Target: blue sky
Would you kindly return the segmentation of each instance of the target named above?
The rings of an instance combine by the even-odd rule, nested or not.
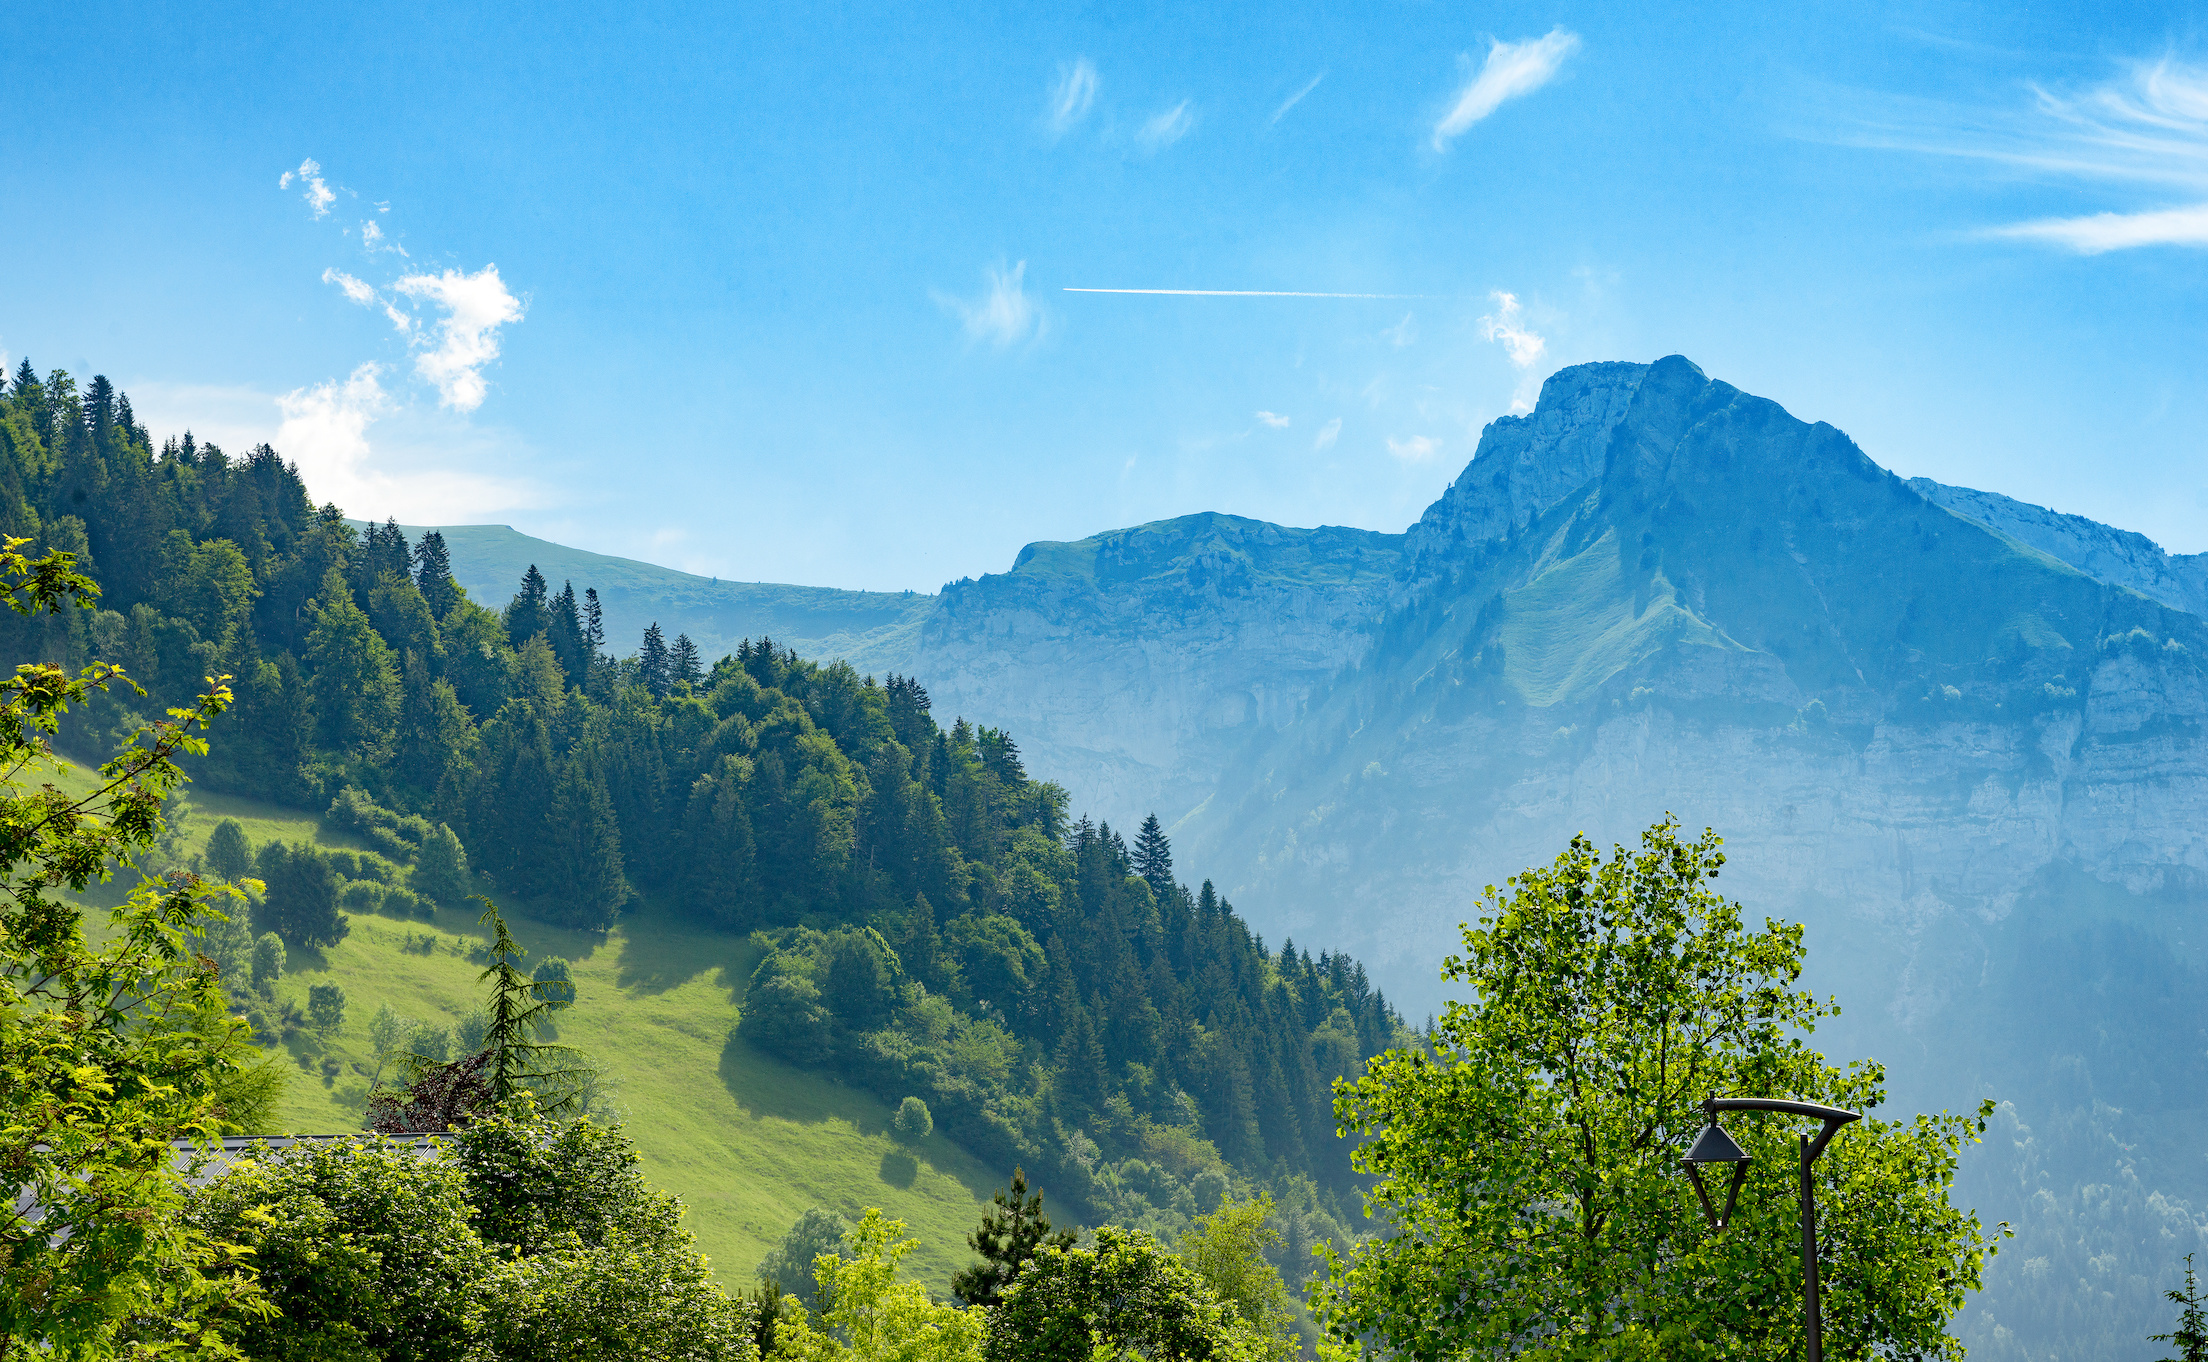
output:
[[[159,436],[188,426],[234,447],[269,438],[351,513],[433,522],[500,521],[565,542],[731,577],[917,590],[1008,565],[1020,545],[1200,510],[1400,530],[1463,468],[1481,429],[1564,363],[1685,353],[1714,375],[1841,427],[1889,467],[1996,490],[2147,532],[2175,551],[2207,551],[2208,42],[2191,7],[1470,5],[1366,2],[1275,6],[806,6],[252,7],[37,5],[12,13],[1,61],[1,350],[121,383]],[[1073,293],[1069,287],[1407,295],[1350,299]]]

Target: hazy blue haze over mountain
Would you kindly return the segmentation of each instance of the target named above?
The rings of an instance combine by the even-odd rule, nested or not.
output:
[[[2202,1246],[2208,1171],[2196,1133],[2208,1064],[2201,910],[2208,905],[2208,642],[2202,558],[2166,555],[2146,538],[1987,493],[1894,477],[1828,424],[1810,425],[1673,357],[1654,364],[1593,363],[1558,372],[1529,416],[1494,421],[1462,476],[1405,534],[1285,527],[1209,513],[1025,549],[1012,569],[914,599],[706,582],[628,563],[623,605],[726,638],[771,627],[927,683],[941,711],[1013,728],[1034,767],[1097,799],[1096,813],[1126,823],[1153,808],[1172,825],[1187,870],[1214,878],[1268,934],[1357,952],[1401,1005],[1422,1012],[1441,998],[1434,970],[1483,886],[1554,854],[1575,831],[1622,841],[1667,810],[1728,837],[1732,894],[1810,926],[1812,984],[1850,1009],[1823,1038],[1831,1053],[1887,1063],[1897,1109],[1964,1106],[1989,1093],[2009,1102],[1965,1181],[1979,1208],[2020,1228],[1964,1329],[1981,1356],[2119,1357],[2160,1318],[2156,1292],[2177,1257]],[[453,551],[471,587],[492,539],[461,536]],[[530,540],[495,540],[512,577]]]

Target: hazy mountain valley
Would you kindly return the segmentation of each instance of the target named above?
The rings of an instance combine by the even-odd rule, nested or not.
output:
[[[1961,1327],[1988,1356],[2114,1356],[2154,1318],[2159,1277],[2201,1238],[2208,1174],[2190,1130],[2205,1077],[2201,911],[2208,906],[2207,556],[2169,556],[2143,537],[1978,491],[1895,477],[1831,426],[1804,422],[1673,357],[1654,364],[1585,364],[1550,377],[1532,414],[1491,424],[1465,472],[1406,533],[1292,529],[1211,513],[1027,548],[1007,573],[954,583],[845,652],[866,667],[916,675],[943,712],[1019,732],[1029,766],[1121,826],[1155,810],[1193,871],[1215,880],[1269,937],[1355,953],[1412,1016],[1439,1004],[1436,966],[1481,887],[1552,856],[1574,832],[1623,841],[1668,810],[1727,837],[1729,893],[1810,926],[1810,984],[1847,1008],[1819,1037],[1834,1057],[1876,1056],[1901,1108],[1964,1107],[1989,1094],[2007,1103],[1963,1183],[1981,1211],[2018,1229]]]

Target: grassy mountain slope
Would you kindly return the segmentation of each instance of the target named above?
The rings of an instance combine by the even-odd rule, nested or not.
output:
[[[649,907],[603,938],[508,914],[531,960],[554,954],[570,960],[579,999],[560,1019],[558,1040],[585,1048],[618,1084],[613,1100],[632,1127],[651,1182],[683,1197],[692,1228],[725,1284],[738,1287],[803,1210],[822,1204],[854,1218],[866,1205],[908,1221],[923,1246],[911,1261],[915,1274],[940,1292],[969,1257],[963,1237],[979,1219],[980,1205],[1010,1171],[987,1168],[939,1135],[908,1148],[888,1135],[891,1109],[875,1097],[763,1056],[732,1034],[757,952],[747,941],[695,930]],[[432,922],[353,914],[350,934],[334,948],[294,950],[277,996],[303,1003],[309,985],[335,981],[347,994],[344,1024],[326,1044],[303,1033],[285,1043],[290,1060],[280,1126],[294,1132],[357,1130],[374,1061],[366,1030],[380,1004],[432,1025],[454,1024],[484,997],[467,949],[486,935],[471,911],[442,909]],[[366,850],[359,840],[329,832],[309,812],[194,790],[181,852],[200,852],[219,818],[237,818],[255,845],[277,838]],[[437,943],[428,955],[405,948],[427,936]],[[325,1056],[339,1061],[334,1077],[321,1072]]]
[[[617,655],[633,651],[647,624],[658,621],[668,638],[686,632],[708,659],[734,652],[740,640],[768,635],[810,657],[847,660],[864,672],[906,670],[917,630],[936,601],[934,595],[914,592],[871,592],[706,578],[631,559],[598,554],[531,537],[502,524],[440,527],[402,527],[412,542],[427,528],[438,528],[448,545],[454,577],[473,599],[497,609],[513,595],[526,569],[533,563],[555,586],[571,580],[577,592],[596,587],[603,603],[609,645]]]

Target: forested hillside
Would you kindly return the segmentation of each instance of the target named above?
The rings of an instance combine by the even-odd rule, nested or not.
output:
[[[1066,790],[1028,777],[1010,733],[937,720],[919,681],[811,663],[762,638],[709,665],[688,640],[649,629],[630,656],[610,653],[595,591],[528,571],[501,610],[470,600],[454,581],[438,534],[411,543],[395,524],[356,533],[335,505],[314,506],[295,469],[265,445],[237,458],[185,435],[158,446],[108,380],[36,375],[26,360],[0,395],[0,531],[74,553],[104,588],[96,611],[0,622],[15,657],[121,662],[151,693],[142,700],[106,699],[72,720],[63,742],[95,755],[144,715],[187,700],[210,675],[232,675],[238,701],[191,770],[202,785],[323,811],[384,851],[339,860],[305,845],[258,850],[268,894],[254,921],[303,946],[341,939],[345,909],[401,912],[421,897],[449,903],[480,877],[505,904],[569,927],[601,931],[644,895],[730,935],[756,933],[763,953],[740,1027],[761,1048],[931,1108],[936,1126],[989,1162],[1026,1165],[1080,1215],[1174,1229],[1231,1179],[1274,1189],[1296,1259],[1313,1237],[1343,1232],[1350,1168],[1331,1116],[1329,1081],[1402,1037],[1399,1020],[1348,957],[1269,949],[1209,887],[1183,887],[1154,819],[1134,841],[1070,813]]]

